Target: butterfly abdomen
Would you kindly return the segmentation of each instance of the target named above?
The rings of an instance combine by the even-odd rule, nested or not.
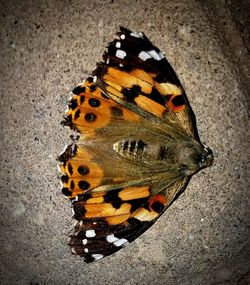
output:
[[[134,158],[140,160],[144,159],[143,158],[143,155],[145,151],[146,143],[145,143],[141,140],[123,140],[113,144],[113,150],[120,154],[121,156],[129,158]]]
[[[132,139],[130,140],[125,140],[119,141],[113,144],[113,150],[115,151],[122,156],[126,158],[128,158],[140,161],[147,161],[145,162],[154,161],[159,161],[165,158],[166,154],[166,148],[165,146],[158,143],[147,143],[139,139]]]

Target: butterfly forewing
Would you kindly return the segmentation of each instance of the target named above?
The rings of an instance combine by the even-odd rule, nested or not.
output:
[[[162,194],[151,195],[150,191],[150,187],[146,186],[136,187],[130,187],[115,190],[111,193],[99,193],[86,198],[73,204],[75,213],[75,217],[78,221],[75,226],[75,231],[70,239],[69,244],[73,253],[84,257],[86,262],[91,262],[112,254],[131,242],[148,229],[158,218],[164,211],[178,193],[184,189],[187,183],[187,178],[174,183],[162,191]]]
[[[131,108],[131,104],[135,104],[140,108],[160,117],[169,116],[168,111],[169,109],[174,112],[181,124],[183,129],[192,134],[197,140],[198,136],[195,124],[195,118],[184,90],[180,82],[173,69],[160,50],[151,43],[143,33],[135,33],[121,27],[121,31],[118,33],[119,39],[114,40],[108,47],[108,52],[104,54],[104,62],[100,64],[93,74],[97,76],[100,86],[115,100],[121,102],[121,98],[125,104]]]

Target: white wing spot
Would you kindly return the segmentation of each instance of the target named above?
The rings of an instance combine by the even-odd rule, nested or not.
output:
[[[125,39],[125,35],[123,34],[121,34],[120,37],[123,41]]]
[[[76,234],[73,235],[77,236],[78,236],[78,235],[81,231],[80,230],[74,233]]]
[[[85,234],[86,237],[95,237],[96,235],[95,230],[87,230]]]
[[[116,48],[120,48],[121,46],[121,42],[117,41],[119,42],[116,42],[116,46],[115,44]]]
[[[141,60],[145,61],[150,58],[152,58],[158,61],[159,61],[164,58],[164,54],[163,56],[162,52],[158,52],[154,50],[152,50],[145,52],[146,51],[141,51],[138,56]]]
[[[102,254],[92,254],[91,256],[96,260],[98,260],[104,257]]]
[[[124,59],[126,55],[127,55],[125,51],[118,49],[116,52],[116,57],[122,59]]]
[[[60,180],[59,184],[60,182],[60,187],[63,188],[64,187],[64,183]],[[58,166],[58,165],[57,164],[57,166]],[[59,168],[60,170],[60,167]]]
[[[124,67],[124,65],[120,63],[119,65],[120,67]]]
[[[83,245],[86,245],[88,241],[87,239],[83,239],[82,242]]]
[[[72,200],[72,203],[76,201],[78,201],[78,196],[76,196],[75,199]]]
[[[133,32],[129,34],[133,37],[140,38],[144,37],[142,36],[144,35],[140,32]]]
[[[157,59],[155,60],[159,61],[163,58],[164,58],[163,54],[160,52],[161,53],[157,53],[155,50],[151,50],[151,51],[146,52],[150,54],[152,58]]]
[[[71,252],[74,254],[76,254],[75,248],[71,248]]]
[[[57,170],[58,168],[59,173],[62,173],[60,166],[61,165],[57,165]]]
[[[60,156],[65,152],[68,146],[67,144],[66,144],[63,150],[59,155]]]
[[[141,51],[138,56],[141,60],[145,61],[150,58],[151,58],[151,55],[144,51]]]
[[[89,251],[88,248],[84,248],[84,252],[88,253],[87,252]]]
[[[158,53],[161,59],[163,59],[165,57],[163,53],[161,51]]]
[[[119,239],[114,236],[114,234],[111,234],[107,236],[106,239],[109,243],[112,243],[119,240]]]
[[[118,240],[114,242],[114,245],[118,247],[118,246],[122,246],[124,244],[128,242],[128,240],[123,238],[122,239],[118,239]]]
[[[93,78],[93,82],[96,83],[97,81],[97,76],[94,76]]]

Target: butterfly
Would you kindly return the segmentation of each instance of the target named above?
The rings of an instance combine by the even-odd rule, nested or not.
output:
[[[201,169],[211,165],[213,160],[213,155],[210,149],[202,145],[199,138],[194,115],[184,90],[173,69],[160,50],[152,44],[142,32],[134,32],[121,27],[117,38],[109,44],[103,56],[103,62],[98,63],[92,75],[74,89],[64,121],[65,125],[76,131],[78,135],[59,157],[60,163],[61,178],[63,185],[62,191],[72,202],[72,206],[76,223],[69,242],[72,253],[83,257],[86,262],[92,262],[112,254],[134,240],[155,223],[155,222],[168,207],[185,189],[192,175]]]

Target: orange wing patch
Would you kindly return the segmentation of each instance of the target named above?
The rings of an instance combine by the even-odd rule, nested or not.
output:
[[[122,108],[116,103],[112,101],[96,87],[96,85],[87,80],[81,85],[80,85],[73,90],[73,96],[69,104],[69,108],[66,113],[65,124],[85,135],[85,138],[90,138],[94,136],[96,129],[104,128],[110,124],[113,120],[118,119],[128,121],[139,121],[139,116],[133,112],[127,109]]]
[[[90,189],[94,188],[100,185],[103,178],[103,170],[99,167],[97,163],[93,162],[91,154],[82,147],[78,146],[70,145],[60,157],[59,160],[64,163],[60,166],[60,170],[63,174],[61,179],[63,183],[63,192],[68,198],[73,199],[77,196],[83,194]],[[74,147],[74,153],[69,154],[69,149]]]
[[[105,85],[106,91],[113,100],[119,102],[123,100],[130,102],[134,102],[142,109],[155,115],[155,116],[162,117],[164,113],[168,108],[174,112],[180,112],[185,110],[186,104],[182,89],[176,85],[171,83],[158,83],[154,78],[158,75],[152,72],[150,73],[138,68],[133,69],[128,72],[123,71],[117,68],[111,67],[106,68],[99,64],[99,72],[97,68],[96,74],[99,76],[102,75],[102,80]]]
[[[156,195],[149,199],[149,201],[147,207],[143,206],[136,210],[132,215],[132,217],[137,219],[143,222],[148,221],[146,222],[152,221],[158,217],[164,210],[167,203],[167,200],[165,196],[163,195]]]
[[[183,94],[182,95],[183,92],[181,88],[174,84],[168,83],[159,83],[155,82],[155,85],[157,89],[163,96],[167,96],[168,100],[167,104],[170,109],[174,112],[180,112],[185,110],[186,106],[186,103]]]
[[[159,117],[162,117],[163,113],[166,111],[166,107],[165,107],[158,103],[145,96],[139,95],[139,96],[135,98],[135,103],[143,109]]]
[[[123,201],[127,201],[136,199],[145,198],[150,196],[150,190],[148,186],[135,186],[133,187],[128,187],[124,189],[119,192],[118,197],[122,199]]]
[[[75,219],[80,220],[87,218],[105,218],[108,223],[113,224],[117,224],[122,222],[128,219],[128,217],[132,215],[135,210],[139,208],[145,203],[146,203],[150,195],[150,188],[147,186],[136,186],[132,187],[125,187],[125,188],[99,192],[93,192],[89,191],[80,197],[80,200],[73,202],[75,214]]]
[[[79,220],[86,218],[105,218],[108,224],[115,225],[119,224],[127,220],[131,215],[135,207],[138,208],[141,204],[145,202],[150,195],[150,190],[148,186],[136,186],[134,187],[127,187],[123,189],[112,190],[109,192],[105,191],[99,192],[94,192],[90,191],[88,192],[80,198],[81,200],[74,203],[75,218]]]
[[[167,198],[163,195],[155,195],[149,199],[150,191],[148,186],[139,186],[135,187],[127,187],[123,189],[112,190],[108,192],[101,192],[97,193],[89,191],[80,198],[83,200],[75,201],[74,204],[75,219],[80,220],[94,218],[104,218],[109,224],[114,225],[124,222],[129,218],[135,218],[143,222],[148,221],[146,222],[152,221],[158,217],[162,212],[167,204]]]
[[[112,82],[119,86],[120,86],[118,90],[121,88],[131,88],[135,85],[141,86],[140,87],[142,92],[148,94],[152,93],[152,85],[138,77],[137,76],[139,73],[137,69],[137,72],[134,72],[135,76],[131,73],[121,71],[121,70],[110,67],[108,69],[107,67],[107,72],[103,77],[104,81],[107,81]]]

